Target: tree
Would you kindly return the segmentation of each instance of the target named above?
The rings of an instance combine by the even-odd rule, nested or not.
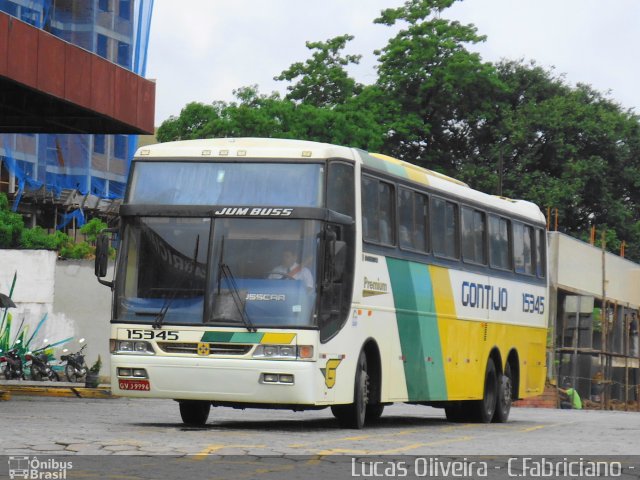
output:
[[[191,102],[184,107],[178,117],[172,116],[161,124],[157,131],[156,136],[159,142],[205,138],[207,134],[206,128],[219,114],[224,105],[224,102],[217,102],[211,105],[207,105],[197,102]]]
[[[291,82],[286,96],[261,94],[256,86],[238,88],[235,101],[187,105],[178,117],[169,118],[158,130],[159,141],[195,138],[241,136],[296,138],[347,145],[380,152],[459,178],[481,191],[530,200],[543,207],[558,208],[563,231],[582,238],[592,225],[609,230],[610,246],[625,240],[628,257],[640,261],[640,118],[586,85],[569,86],[551,71],[523,61],[483,62],[479,55],[466,48],[486,39],[473,26],[445,19],[444,12],[457,0],[407,0],[402,6],[383,10],[375,23],[402,28],[378,51],[377,81],[370,85],[361,85],[348,75],[348,67],[359,62],[361,56],[342,53],[353,36],[343,35],[321,42],[307,42],[311,57],[284,70],[276,79]]]
[[[500,87],[495,70],[491,64],[483,63],[478,54],[469,52],[464,46],[484,41],[485,37],[478,35],[475,27],[442,18],[441,12],[453,4],[455,0],[408,0],[403,6],[384,10],[374,22],[390,26],[400,23],[407,25],[377,53],[379,62],[377,84],[389,100],[388,111],[396,113],[387,124],[388,131],[384,146],[386,153],[454,176],[460,174],[460,161],[474,154],[474,147],[469,141],[475,129],[481,128],[491,110],[491,100]]]
[[[98,236],[102,231],[109,226],[99,218],[93,218],[88,222],[80,228],[80,232],[85,235],[87,240],[90,244],[94,246]]]
[[[381,146],[382,128],[376,121],[375,115],[367,108],[367,104],[376,100],[377,94],[373,88],[364,95],[357,96],[332,109],[292,101],[281,97],[276,93],[269,95],[260,94],[256,85],[234,91],[237,101],[227,103],[219,102],[212,108],[202,104],[190,103],[182,112],[180,116],[171,118],[163,123],[156,134],[161,142],[191,138],[242,137],[301,138],[313,141],[344,144],[362,148],[377,148]]]
[[[601,229],[614,230],[620,240],[625,240],[630,246],[627,252],[630,257],[640,258],[637,245],[640,241],[638,219],[640,200],[637,186],[640,182],[639,164],[640,124],[637,117],[586,85],[570,87],[550,70],[545,70],[532,63],[509,61],[496,65],[500,80],[504,86],[496,101],[499,113],[484,129],[484,136],[472,140],[479,149],[475,165],[465,165],[462,170],[464,178],[474,186],[481,182],[487,191],[497,191],[497,163],[502,156],[502,186],[504,195],[514,198],[526,198],[543,207],[558,208],[561,228],[569,234],[585,238],[592,224]],[[608,243],[615,250],[616,241]]]
[[[288,93],[286,98],[297,102],[319,107],[330,107],[342,104],[362,90],[362,86],[349,76],[345,68],[352,64],[358,64],[362,55],[351,55],[341,56],[340,53],[354,37],[350,35],[342,35],[323,42],[306,42],[307,48],[314,51],[311,57],[304,63],[298,61],[273,79],[283,81],[298,81],[293,85],[287,87]]]

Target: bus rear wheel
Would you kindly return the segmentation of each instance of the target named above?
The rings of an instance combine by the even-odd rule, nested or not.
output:
[[[206,424],[210,411],[211,403],[207,401],[201,401],[186,400],[182,401],[179,401],[179,405],[180,413],[183,423],[190,426],[202,426]]]
[[[485,376],[483,399],[471,402],[471,420],[480,423],[487,423],[491,422],[494,416],[496,408],[498,393],[498,387],[497,374],[494,362],[492,358],[489,358],[487,364]]]
[[[367,409],[369,389],[369,379],[367,371],[367,362],[365,353],[361,351],[358,361],[356,369],[354,392],[354,403],[347,405],[336,405],[331,407],[332,412],[338,421],[340,425],[346,428],[352,428],[361,429],[364,425],[367,413]]]
[[[512,390],[513,386],[511,368],[508,362],[506,365],[504,374],[500,375],[500,379],[498,387],[498,393],[495,413],[493,418],[493,422],[498,423],[506,423],[508,419],[512,402]]]

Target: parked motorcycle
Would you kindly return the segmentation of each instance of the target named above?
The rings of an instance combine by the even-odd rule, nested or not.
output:
[[[0,359],[0,363],[4,363],[2,369],[5,379],[9,380],[14,379],[25,379],[22,359],[18,351],[19,350],[15,348],[6,352]]]
[[[64,368],[67,379],[71,382],[78,382],[87,375],[88,369],[86,365],[84,351],[87,345],[84,345],[78,352],[67,355],[63,355],[60,357],[62,361],[66,361],[67,363]]]
[[[55,372],[49,363],[49,356],[42,350],[35,351],[30,354],[25,355],[26,360],[31,362],[30,369],[32,380],[39,381],[46,378],[52,381],[60,381],[59,376],[57,372]]]

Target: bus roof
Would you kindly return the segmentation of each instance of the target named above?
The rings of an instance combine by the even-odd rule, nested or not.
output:
[[[230,158],[241,159],[245,157],[250,158],[314,159],[341,158],[352,160],[372,169],[422,185],[454,195],[460,199],[469,201],[528,218],[538,223],[545,223],[545,218],[536,204],[523,200],[514,200],[487,194],[471,188],[465,183],[453,178],[383,154],[371,153],[357,149],[325,143],[301,140],[261,138],[220,138],[170,142],[140,147],[134,156],[138,159],[155,158],[171,158],[181,162],[196,158]]]
[[[451,177],[386,155],[360,151],[363,165],[386,173],[393,176],[403,178],[415,183],[430,187],[434,190],[438,190],[455,196],[464,201],[465,199],[472,202],[525,217],[537,223],[546,223],[545,218],[537,205],[525,200],[517,200],[488,194],[471,188],[468,184]]]
[[[175,158],[179,160],[213,157],[217,158],[222,157],[235,158],[239,157],[262,158],[299,158],[322,159],[337,157],[355,160],[354,150],[350,148],[324,143],[300,140],[261,138],[221,138],[217,139],[204,139],[169,142],[146,146],[139,148],[135,156],[139,158],[151,157],[166,158]]]

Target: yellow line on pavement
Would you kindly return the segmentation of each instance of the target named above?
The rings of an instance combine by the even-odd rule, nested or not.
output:
[[[519,431],[526,432],[524,433],[535,431],[546,428],[556,427],[561,426],[565,426],[570,424],[577,423],[578,422],[573,421],[571,422],[566,422],[553,424],[545,425],[539,425],[522,429]]]
[[[373,438],[377,440],[384,438],[388,438],[401,437],[421,432],[423,431],[417,428],[413,428],[408,430],[403,430],[399,432],[389,433],[385,433],[378,435],[361,435],[353,437],[344,437],[327,440],[323,440],[318,442],[300,443],[293,443],[289,445],[289,448],[295,448],[316,447],[319,445],[329,445],[341,442],[356,442]],[[445,427],[438,430],[443,431],[449,431],[464,428],[466,428],[461,426],[454,426],[450,427]]]
[[[347,437],[343,438],[343,440],[354,441],[364,440],[372,437],[372,435],[360,435],[362,436]]]
[[[470,436],[462,436],[464,437],[459,437],[451,439],[447,439],[433,442],[425,443],[424,446],[434,446],[452,443],[467,441],[474,439],[476,437]]]
[[[392,449],[382,450],[367,450],[343,448],[338,448],[319,451],[316,455],[320,457],[330,455],[342,453],[342,454],[367,455],[383,455],[394,454],[417,449],[423,447],[427,447],[467,441],[474,439],[476,437],[470,436],[464,436],[451,439],[423,443],[415,443]]]
[[[247,444],[240,445],[218,444],[213,444],[206,447],[198,453],[189,458],[196,460],[203,460],[209,455],[213,454],[225,448],[266,448],[266,445],[245,445]]]

